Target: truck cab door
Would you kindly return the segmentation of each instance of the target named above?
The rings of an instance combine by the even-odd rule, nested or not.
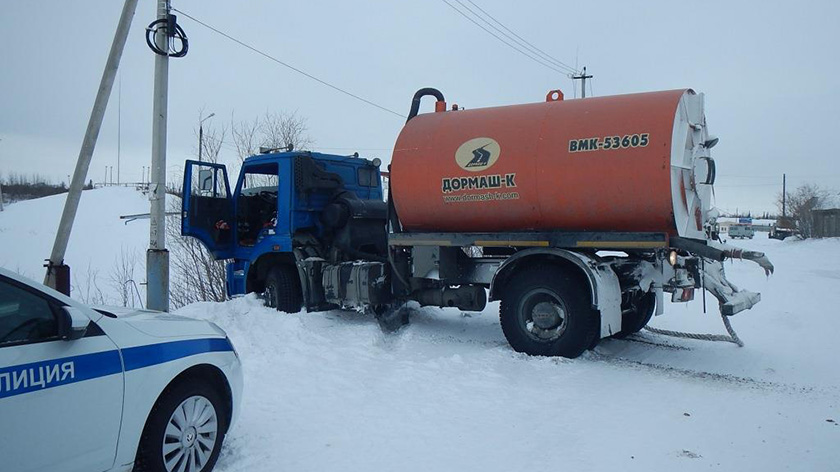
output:
[[[233,248],[234,209],[225,166],[220,164],[187,160],[185,170],[183,187],[181,235],[194,237],[201,241],[216,259],[232,258]]]

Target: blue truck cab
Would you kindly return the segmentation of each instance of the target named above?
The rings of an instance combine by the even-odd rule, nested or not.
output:
[[[339,263],[368,257],[381,261],[387,254],[386,211],[378,159],[369,160],[356,155],[344,156],[301,151],[260,154],[245,159],[232,192],[225,165],[188,160],[185,168],[182,207],[182,235],[197,237],[217,260],[228,260],[226,267],[227,295],[233,297],[251,292],[266,293],[274,304],[285,311],[299,309],[303,303],[310,309],[324,306],[324,297],[312,291],[321,291],[320,273],[307,274],[303,262],[309,260],[311,267],[321,261]]]

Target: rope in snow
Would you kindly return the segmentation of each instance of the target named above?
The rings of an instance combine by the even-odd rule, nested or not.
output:
[[[656,334],[674,337],[708,341],[731,342],[741,347],[745,346],[743,342],[732,327],[727,316],[721,315],[725,328],[729,335],[704,334],[688,333],[661,329],[649,327],[645,327],[646,330]]]

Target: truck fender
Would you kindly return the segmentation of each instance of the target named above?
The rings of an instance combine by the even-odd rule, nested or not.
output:
[[[535,248],[519,251],[504,261],[496,271],[491,282],[489,297],[491,302],[499,299],[499,291],[516,271],[516,267],[521,267],[524,263],[528,263],[546,260],[559,259],[568,263],[580,270],[589,284],[592,308],[600,314],[600,338],[609,337],[621,330],[621,290],[618,277],[610,266],[584,254],[559,248]]]

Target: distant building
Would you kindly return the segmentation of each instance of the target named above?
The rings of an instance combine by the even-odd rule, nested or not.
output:
[[[814,237],[840,237],[840,193],[826,197],[819,208],[812,211],[814,226]]]

